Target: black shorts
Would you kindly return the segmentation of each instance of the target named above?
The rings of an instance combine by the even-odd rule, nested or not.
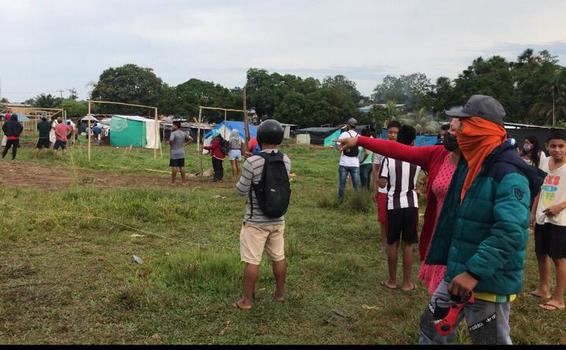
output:
[[[39,138],[36,147],[37,149],[48,148],[50,148],[50,142],[49,138]]]
[[[401,240],[406,243],[418,243],[417,227],[418,217],[418,208],[403,208],[399,209],[387,210],[388,229],[387,240],[387,244],[393,244]]]
[[[548,256],[554,260],[559,259],[566,258],[566,227],[554,225],[549,223],[543,225],[535,224],[535,250],[537,257]]]
[[[60,148],[64,150],[66,147],[67,142],[65,141],[56,140],[55,144],[54,145],[54,150],[56,150]]]
[[[181,168],[185,166],[185,159],[183,158],[181,159],[170,159],[169,167],[176,167]]]

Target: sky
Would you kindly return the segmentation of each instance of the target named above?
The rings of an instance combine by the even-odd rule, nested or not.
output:
[[[118,0],[0,0],[0,16],[3,20],[0,35],[0,97],[8,98],[12,102],[21,102],[42,93],[67,97],[71,88],[78,90],[79,98],[85,99],[102,72],[106,69],[131,63],[150,68],[167,84],[174,86],[193,78],[215,82],[229,88],[244,86],[248,68],[262,68],[271,72],[323,79],[327,76],[341,74],[354,81],[362,94],[368,96],[386,75],[398,75],[422,72],[434,82],[440,76],[454,78],[476,58],[497,55],[513,60],[528,47],[538,51],[545,49],[558,58],[560,64],[566,65],[566,1],[560,0],[393,0]]]

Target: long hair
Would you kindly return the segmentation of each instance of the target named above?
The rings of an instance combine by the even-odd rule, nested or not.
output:
[[[534,166],[538,168],[540,163],[540,158],[541,148],[539,144],[538,139],[534,136],[526,136],[525,140],[528,140],[532,145],[532,149],[528,152],[526,152],[521,146],[521,156],[523,157],[525,156],[529,158],[532,162]],[[523,143],[524,145],[524,140]]]

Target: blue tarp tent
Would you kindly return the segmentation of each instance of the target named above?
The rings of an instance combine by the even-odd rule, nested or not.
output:
[[[415,142],[415,146],[429,146],[434,145],[438,142],[438,138],[437,135],[417,135],[416,138]],[[387,140],[387,129],[383,128],[381,132],[380,138]]]
[[[220,134],[226,139],[228,139],[232,130],[238,130],[239,134],[242,141],[245,141],[245,131],[244,122],[238,121],[226,121],[218,124],[211,130],[204,135],[204,144],[206,145],[210,144],[212,138],[219,134]],[[249,123],[250,138],[256,137],[257,129],[255,125]]]

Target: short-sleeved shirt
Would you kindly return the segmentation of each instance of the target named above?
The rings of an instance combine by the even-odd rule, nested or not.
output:
[[[66,142],[67,140],[68,133],[70,132],[71,128],[71,127],[63,123],[62,123],[55,125],[55,128],[56,140]]]
[[[549,161],[553,158],[549,157],[541,161],[540,169],[548,173],[541,188],[536,214],[536,220],[537,224],[542,225],[548,223],[559,226],[566,226],[566,209],[561,211],[558,215],[551,217],[544,214],[544,210],[552,206],[566,201],[566,164],[563,164],[560,168],[550,171],[549,166]]]
[[[377,153],[373,153],[373,164],[381,166],[382,165],[385,158],[383,155]],[[387,187],[383,187],[383,188],[378,186],[378,192],[380,193],[387,194],[388,192]],[[380,175],[379,174],[379,168],[377,168],[376,172],[376,176]]]
[[[185,132],[179,129],[172,132],[170,136],[171,148],[171,154],[170,159],[185,159],[185,143],[190,140],[189,135]]]
[[[239,137],[237,138],[230,138],[229,141],[229,146],[231,150],[240,150],[241,148],[241,141]]]
[[[339,164],[340,166],[351,167],[359,167],[360,163],[358,157],[356,156],[352,157],[346,156],[342,153],[340,158],[340,162]],[[339,141],[345,138],[355,137],[358,136],[357,132],[353,130],[343,132],[339,137]]]
[[[42,121],[37,124],[37,129],[39,132],[39,138],[49,138],[49,134],[51,130],[51,124],[47,121]]]
[[[388,207],[387,205],[388,210],[407,208],[418,207],[418,196],[416,190],[417,179],[421,168],[419,166],[406,162],[387,157],[386,157],[382,166],[379,178],[388,178]]]

